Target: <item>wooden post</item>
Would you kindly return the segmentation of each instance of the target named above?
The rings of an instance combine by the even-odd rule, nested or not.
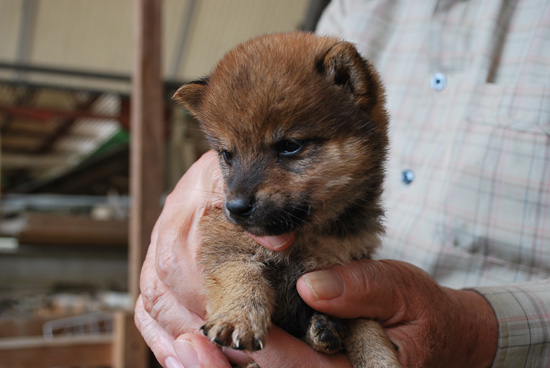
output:
[[[161,69],[161,0],[136,0],[137,8],[137,15],[135,32],[136,50],[132,92],[131,115],[131,137],[130,178],[131,200],[130,223],[130,290],[134,301],[139,294],[139,275],[149,242],[152,229],[161,209],[160,202],[164,187],[163,114],[163,91]]]
[[[143,368],[148,367],[149,357],[147,353],[148,350],[134,323],[133,312],[117,311],[114,315],[114,336],[112,336],[113,343],[112,346],[111,360],[110,364],[111,368],[132,368],[136,367]]]
[[[131,118],[130,181],[131,201],[129,238],[130,242],[129,253],[129,288],[134,302],[139,294],[139,276],[150,240],[150,235],[155,222],[161,212],[160,202],[164,187],[163,114],[163,89],[161,65],[161,20],[162,0],[135,0],[136,12],[134,35],[135,43],[135,56],[132,83]],[[148,366],[148,349],[136,330],[128,329],[125,340],[130,343],[125,343],[125,361],[121,364],[125,367],[137,367],[142,368]]]

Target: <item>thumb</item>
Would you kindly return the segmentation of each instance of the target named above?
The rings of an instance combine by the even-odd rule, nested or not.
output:
[[[335,266],[328,270],[313,271],[305,274],[298,280],[297,287],[299,294],[308,305],[321,312],[341,318],[348,319],[362,317],[379,320],[385,322],[396,319],[402,311],[403,303],[403,297],[397,285],[402,276],[401,266],[394,261],[385,261],[363,260],[353,262],[347,265]],[[402,266],[406,268],[406,263]]]
[[[198,333],[186,333],[177,338],[172,345],[179,360],[185,368],[215,367],[224,368],[230,368],[231,365],[228,359],[220,349],[209,341],[206,337]],[[171,368],[172,367],[167,365],[167,368]]]

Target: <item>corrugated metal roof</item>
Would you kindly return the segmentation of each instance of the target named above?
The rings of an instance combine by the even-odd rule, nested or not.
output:
[[[133,0],[3,0],[0,5],[0,61],[109,73],[131,74],[134,42],[132,37],[134,6]],[[163,61],[164,73],[167,79],[188,80],[206,74],[220,57],[229,49],[241,42],[256,35],[273,32],[295,30],[301,26],[309,0],[165,0],[163,10]],[[184,48],[180,47],[183,38],[187,38]]]

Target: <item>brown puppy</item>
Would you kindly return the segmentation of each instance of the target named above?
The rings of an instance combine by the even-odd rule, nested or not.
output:
[[[203,242],[200,255],[208,297],[208,319],[202,330],[211,340],[223,346],[253,351],[263,348],[271,321],[294,335],[305,340],[316,350],[332,353],[345,350],[355,367],[398,367],[395,351],[378,323],[363,319],[340,321],[315,312],[302,301],[296,290],[297,279],[306,272],[369,257],[379,245],[383,231],[380,199],[387,144],[387,119],[383,90],[376,72],[358,53],[352,44],[336,39],[298,32],[262,36],[242,44],[226,54],[208,78],[183,85],[174,96],[198,118],[213,149],[218,152],[225,183],[225,206],[208,214],[202,221]],[[260,236],[290,233],[296,238],[289,248],[280,252],[272,252],[259,245],[245,232]]]

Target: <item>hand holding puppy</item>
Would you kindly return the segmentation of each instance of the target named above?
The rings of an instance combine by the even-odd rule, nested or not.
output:
[[[143,337],[159,362],[168,368],[201,366],[206,367],[230,367],[229,360],[238,364],[245,364],[250,359],[245,353],[228,350],[223,351],[208,340],[198,329],[204,324],[204,318],[206,314],[201,274],[195,261],[198,245],[198,221],[207,208],[221,199],[221,180],[219,176],[219,167],[215,153],[209,152],[190,168],[167,199],[162,213],[155,226],[141,276],[141,295],[137,301],[135,309],[135,322]],[[294,362],[300,366],[305,366],[295,357],[300,357],[305,362],[347,362],[344,356],[326,356],[316,353],[300,340],[294,338],[275,326],[269,334],[270,346],[257,355],[272,362]]]
[[[420,269],[402,262],[364,260],[345,267],[335,267],[329,271],[317,271],[305,275],[298,281],[297,290],[308,305],[322,312],[344,318],[368,317],[380,320],[392,342],[398,346],[400,363],[405,367],[421,367],[433,365],[482,367],[490,365],[496,348],[496,320],[490,307],[482,297],[473,292],[442,288]],[[198,246],[197,224],[201,214],[207,207],[221,199],[220,181],[216,154],[208,153],[191,168],[167,199],[163,212],[156,224],[141,279],[141,296],[136,305],[136,323],[147,343],[159,361],[166,367],[189,367],[195,364],[205,367],[229,367],[229,360],[242,364],[249,358],[244,353],[227,350],[223,352],[198,331],[204,322],[205,308],[201,275],[194,260]],[[350,367],[345,355],[331,356],[315,352],[306,344],[274,326],[270,332],[265,348],[253,354],[253,359],[262,367],[290,367],[321,366]]]

